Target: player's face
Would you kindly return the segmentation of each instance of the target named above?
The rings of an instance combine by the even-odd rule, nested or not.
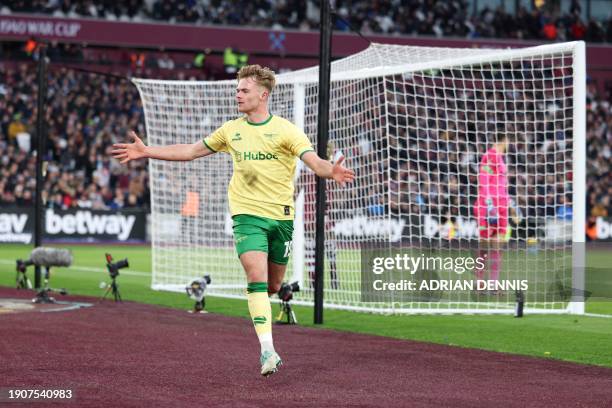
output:
[[[509,141],[505,140],[502,145],[502,149],[503,149],[501,153],[506,153],[508,150],[508,142]]]
[[[496,148],[499,153],[502,154],[506,153],[508,149],[508,141],[506,140],[504,140],[497,143]]]
[[[256,83],[253,78],[244,78],[239,81],[237,88],[236,99],[239,112],[244,113],[248,113],[256,111],[260,106],[260,104],[265,103],[268,92],[267,90]]]

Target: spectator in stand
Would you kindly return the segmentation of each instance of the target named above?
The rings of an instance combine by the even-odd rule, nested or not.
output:
[[[450,202],[451,217],[458,217],[474,198],[470,186],[476,186],[473,170],[483,152],[474,135],[485,132],[483,114],[489,107],[481,91],[466,92],[464,101],[449,101],[449,107],[439,105],[448,98],[425,88],[430,103],[427,110],[415,107],[414,96],[408,96],[405,105],[390,104],[389,128],[396,130],[390,146],[381,146],[384,138],[368,118],[376,115],[376,102],[366,106],[344,106],[345,114],[363,125],[363,132],[353,144],[360,157],[368,157],[368,190],[354,193],[366,198],[364,206],[373,203],[373,211],[408,214],[447,213],[442,207]],[[110,156],[106,151],[114,141],[114,135],[124,135],[130,127],[144,132],[142,107],[136,90],[124,81],[64,69],[49,71],[49,103],[46,118],[48,126],[48,142],[45,157],[50,162],[45,187],[49,207],[102,206],[115,209],[130,205],[148,206],[149,196],[146,167],[139,163],[126,168],[103,159]],[[0,206],[29,203],[35,188],[35,156],[19,149],[16,139],[17,129],[32,132],[36,109],[35,71],[25,65],[0,70]],[[516,93],[517,102],[525,105],[527,113],[516,130],[526,138],[518,141],[516,149],[526,150],[526,146],[537,146],[537,151],[528,152],[526,161],[516,154],[510,156],[518,160],[509,167],[517,193],[519,207],[530,207],[552,216],[566,214],[558,207],[572,205],[564,181],[568,170],[563,155],[554,157],[554,149],[563,149],[565,136],[544,128],[534,129],[536,107],[532,93],[539,91],[527,89]],[[594,83],[589,83],[587,89],[587,207],[590,214],[611,214],[612,176],[610,171],[612,136],[612,97],[609,88],[603,96],[598,94]],[[514,20],[502,8],[482,14],[483,20],[473,19],[473,32],[488,35],[504,30],[510,36],[529,38],[539,35],[541,12],[521,9]],[[439,29],[447,34],[446,18],[461,14],[452,3],[445,6],[405,6],[387,11],[414,16],[418,24],[401,19],[392,19],[403,29],[434,33]],[[358,24],[360,15],[385,10],[385,0],[374,4],[356,2],[350,13]],[[395,178],[386,187],[379,176],[388,170],[373,153],[388,147],[390,152],[389,171]],[[425,117],[439,118],[445,128],[443,132],[434,132]],[[609,23],[596,34],[588,28],[584,37],[612,35]],[[402,94],[410,83],[398,81],[389,93]],[[372,28],[394,30],[383,20],[373,19]],[[388,195],[391,201],[384,210],[374,198]],[[557,167],[548,170],[542,163],[559,162]],[[555,114],[546,114],[549,123],[556,123]],[[561,18],[558,23],[561,31],[569,24]],[[433,18],[438,28],[426,28]],[[348,7],[348,2],[338,1],[337,7]],[[418,134],[409,129],[431,129]],[[448,107],[454,114],[447,118]],[[552,179],[542,176],[553,172]],[[466,186],[465,194],[457,194]]]
[[[240,55],[236,48],[237,47],[226,47],[224,51],[223,58],[224,69],[226,74],[231,75],[235,74],[239,68],[239,57]]]
[[[149,197],[145,165],[132,166],[125,175],[123,166],[114,166],[105,151],[114,141],[112,134],[125,134],[127,128],[144,129],[142,110],[137,92],[129,83],[115,79],[80,73],[67,69],[50,70],[48,90],[49,98],[46,116],[48,141],[44,159],[48,162],[45,188],[46,205],[50,208],[109,208],[113,198],[112,190],[119,185],[130,187],[138,206],[147,208]],[[35,193],[36,156],[31,154],[18,143],[18,135],[32,128],[31,123],[36,114],[36,93],[31,84],[35,84],[35,71],[23,65],[15,68],[0,68],[0,106],[3,112],[0,117],[0,205],[31,205]],[[120,197],[114,205],[123,207],[124,197]]]
[[[590,215],[594,217],[607,217],[609,214],[609,210],[608,210],[610,202],[609,201],[609,196],[604,196],[599,201],[598,199],[596,203],[593,207]]]
[[[206,71],[206,65],[205,67],[206,60],[210,55],[212,51],[210,48],[207,48],[202,51],[197,53],[194,58],[193,63],[192,62],[193,67],[197,68],[201,70]]]
[[[590,41],[612,41],[612,28],[611,19],[600,22],[591,19],[586,25],[580,21],[581,7],[580,1],[574,1],[563,12],[549,15],[546,7],[532,7],[531,12],[521,6],[516,13],[509,13],[501,6],[494,10],[485,8],[475,15],[468,14],[473,9],[467,0],[413,0],[409,1],[391,0],[336,0],[334,6],[338,14],[352,26],[360,29],[366,35],[378,33],[389,34],[411,34],[443,36],[496,37],[526,39],[547,39],[553,41],[559,39],[584,38]],[[188,1],[170,0],[132,0],[120,2],[110,1],[75,0],[47,1],[42,0],[28,1],[10,1],[0,12],[45,13],[60,17],[90,17],[126,21],[137,21],[154,20],[175,23],[206,24],[264,27],[268,29],[287,29],[318,30],[318,0],[192,0]],[[334,24],[336,29],[346,31],[350,28],[345,22],[336,18]]]
[[[13,117],[13,121],[9,124],[8,129],[8,137],[10,141],[16,140],[18,134],[25,133],[27,129],[25,125],[22,120],[21,113],[15,113]]]
[[[174,60],[171,59],[168,53],[164,52],[161,57],[158,58],[157,63],[158,67],[161,69],[170,70],[174,70],[175,66]]]
[[[550,41],[555,41],[558,37],[557,25],[556,21],[550,20],[543,25],[542,31],[545,39],[549,40]]]

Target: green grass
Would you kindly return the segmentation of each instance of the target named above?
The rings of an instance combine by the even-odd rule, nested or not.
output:
[[[612,367],[612,319],[586,316],[551,315],[527,315],[521,319],[505,316],[455,315],[451,316],[401,315],[390,316],[333,310],[325,310],[323,328],[363,333],[488,350],[564,360]],[[100,287],[100,282],[110,282],[105,267],[104,252],[110,252],[118,259],[129,257],[130,268],[120,270],[119,287],[124,300],[153,304],[188,310],[194,304],[185,294],[151,291],[150,286],[151,259],[149,247],[132,247],[71,246],[75,260],[71,268],[56,268],[52,270],[52,287],[66,287],[70,293],[100,297],[104,292]],[[0,285],[13,287],[15,278],[15,259],[28,257],[32,247],[20,245],[1,245],[0,250]],[[612,264],[612,255],[603,251],[588,251],[587,262],[590,270],[597,274],[594,280],[587,279],[593,286],[609,285],[612,280],[612,272],[607,272],[606,267]],[[246,301],[211,297],[207,297],[207,309],[214,313],[248,318]],[[588,301],[587,312],[612,315],[612,298],[607,301]],[[312,308],[294,306],[299,322],[302,326],[312,326]],[[28,274],[32,279],[33,275],[30,267]],[[278,306],[273,305],[276,314]]]

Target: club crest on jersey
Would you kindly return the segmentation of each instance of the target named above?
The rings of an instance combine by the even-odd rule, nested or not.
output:
[[[242,140],[241,137],[240,133],[238,131],[232,138],[231,140],[234,141],[238,141]]]

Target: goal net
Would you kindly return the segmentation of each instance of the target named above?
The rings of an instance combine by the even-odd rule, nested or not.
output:
[[[332,63],[328,158],[335,161],[342,155],[357,175],[355,182],[343,188],[327,181],[328,206],[325,218],[325,307],[400,313],[511,313],[518,297],[524,296],[526,310],[551,313],[584,312],[584,304],[573,295],[583,287],[583,255],[574,244],[584,242],[585,44],[577,42],[518,49],[455,49],[373,44],[364,51]],[[244,297],[246,281],[234,248],[226,190],[233,171],[230,155],[216,154],[190,163],[150,160],[153,289],[183,291],[190,280],[210,274],[209,295]],[[144,107],[148,144],[194,143],[238,115],[234,99],[236,81],[170,81],[135,79]],[[313,304],[315,220],[315,176],[306,166],[298,166],[296,177],[296,214],[292,256],[286,280],[299,282],[301,290],[294,297],[296,303]],[[270,112],[291,120],[317,145],[318,67],[278,75],[270,103]],[[481,235],[482,219],[475,216],[484,176],[490,169],[485,159],[501,134],[507,135],[507,149],[499,154],[507,182],[507,198],[494,197],[492,212],[486,211],[486,225],[508,224],[498,232],[496,245]],[[400,253],[432,264],[413,272],[397,265],[380,275],[371,272],[373,257],[393,257]],[[458,258],[484,259],[483,268],[459,272],[456,267]],[[385,280],[396,285],[394,290],[376,291]],[[419,287],[402,291],[400,282],[414,281]],[[483,287],[462,284],[479,281],[501,283]],[[420,286],[424,282],[444,282],[451,287]],[[455,268],[442,264],[450,259]]]

